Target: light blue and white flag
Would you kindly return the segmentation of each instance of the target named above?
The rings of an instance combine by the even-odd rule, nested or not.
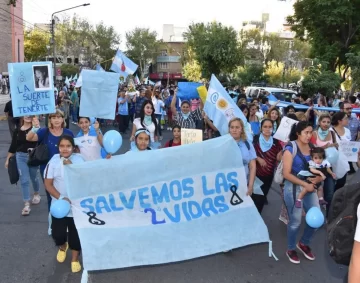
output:
[[[110,70],[120,74],[120,76],[124,77],[125,80],[128,75],[132,75],[137,69],[139,65],[136,64],[132,61],[123,53],[119,50],[117,50],[117,52],[115,56],[112,64]]]
[[[149,85],[155,86],[155,82],[154,82],[149,79],[148,82]]]
[[[73,77],[71,76],[69,79],[70,83],[71,82],[73,81]]]
[[[140,84],[140,81],[138,76],[136,75],[134,79],[135,84]]]
[[[230,134],[222,137],[204,142],[158,150],[152,150],[115,156],[108,160],[100,160],[65,166],[65,181],[72,207],[72,211],[81,242],[84,271],[83,276],[92,270],[101,270],[176,262],[204,256],[258,243],[269,243],[269,256],[272,256],[271,243],[267,227],[257,210],[250,196],[246,196],[247,188],[245,171],[240,150]],[[169,170],[167,159],[177,165],[175,170]],[[192,159],[201,152],[202,159]]]
[[[65,83],[67,86],[68,88],[70,86],[70,82],[68,77],[66,75]]]
[[[73,81],[77,81],[78,77],[76,73],[73,79]]]
[[[101,71],[105,72],[105,71],[99,63],[97,64],[96,65],[96,69],[97,71]]]
[[[77,81],[76,80],[76,84],[75,87],[78,88],[82,87],[82,72],[81,72]]]
[[[242,112],[218,80],[215,75],[212,75],[205,104],[204,106],[204,110],[207,115],[222,135],[229,133],[228,126],[229,121],[234,118],[237,117],[241,119],[244,122],[246,134],[249,141],[253,141],[253,135],[251,131],[251,128],[246,118]]]

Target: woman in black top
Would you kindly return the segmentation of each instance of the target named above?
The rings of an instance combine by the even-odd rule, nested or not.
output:
[[[21,190],[22,190],[23,200],[25,204],[21,214],[25,216],[29,215],[30,211],[30,202],[35,205],[40,203],[41,198],[39,194],[39,180],[38,171],[39,167],[31,167],[27,165],[29,151],[36,147],[37,142],[26,141],[26,137],[27,133],[32,130],[32,116],[23,116],[23,125],[19,128],[15,130],[9,150],[5,165],[7,169],[10,157],[15,156],[20,178]],[[30,183],[31,182],[34,190],[34,194],[32,198],[30,196]]]

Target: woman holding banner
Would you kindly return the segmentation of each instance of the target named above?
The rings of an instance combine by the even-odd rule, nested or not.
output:
[[[316,184],[322,181],[321,175],[313,178],[308,178],[309,183],[298,178],[297,175],[301,170],[305,170],[307,168],[311,150],[310,141],[313,131],[312,126],[307,122],[302,121],[293,125],[289,138],[290,138],[290,141],[295,141],[297,148],[297,153],[293,159],[293,149],[292,145],[286,145],[284,149],[283,158],[283,175],[285,180],[284,185],[284,201],[288,212],[289,220],[287,227],[287,235],[288,249],[286,253],[287,256],[292,263],[299,264],[300,260],[296,251],[296,247],[308,260],[316,260],[309,246],[314,234],[316,230],[306,224],[303,235],[297,245],[296,240],[300,227],[302,218],[302,209],[295,209],[295,202],[303,187],[312,192],[306,194],[302,202],[302,205],[306,213],[311,207],[319,207],[318,196],[314,193]]]
[[[256,171],[256,153],[252,143],[248,143],[243,121],[239,118],[234,118],[229,121],[229,131],[230,135],[234,138],[241,152],[242,157],[246,176],[247,176],[247,184],[248,188],[247,195],[251,196],[253,192],[253,187],[255,179]]]
[[[38,118],[34,117],[32,121],[33,126],[26,136],[26,140],[28,141],[42,143],[47,145],[49,153],[49,159],[51,159],[54,155],[59,153],[58,144],[60,136],[64,134],[73,137],[73,133],[69,130],[65,128],[66,125],[63,112],[57,109],[55,113],[49,114],[49,118],[48,127],[40,128],[40,123]],[[46,164],[42,164],[44,165],[40,165],[40,172],[43,179]],[[51,198],[48,192],[46,191],[47,195],[48,205],[48,209],[50,212]]]
[[[197,122],[202,120],[202,115],[203,103],[201,99],[200,98],[200,103],[199,107],[195,110],[190,112],[191,108],[190,101],[184,100],[181,103],[181,110],[179,113],[176,108],[177,97],[176,92],[172,99],[171,104],[171,111],[175,117],[176,124],[180,126],[181,128],[192,129],[196,129]]]
[[[261,189],[265,195],[259,195],[255,194],[251,196],[260,214],[265,204],[267,195],[271,187],[274,176],[275,168],[277,164],[281,159],[282,155],[282,147],[279,141],[272,137],[273,127],[273,122],[269,119],[264,119],[261,123],[260,131],[260,135],[255,136],[253,142],[257,157],[256,160],[256,175],[263,183]]]

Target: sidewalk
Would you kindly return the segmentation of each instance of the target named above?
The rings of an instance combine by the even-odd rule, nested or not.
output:
[[[0,94],[0,121],[4,120],[5,119],[6,119],[4,112],[4,108],[6,103],[10,100],[10,95],[8,94]]]

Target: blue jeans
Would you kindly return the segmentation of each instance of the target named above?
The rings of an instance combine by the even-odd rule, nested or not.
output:
[[[48,212],[50,212],[51,203],[52,199],[50,194],[49,193],[46,189],[45,187],[46,196],[47,196]],[[40,167],[42,168],[40,168],[40,174],[43,182],[44,184],[44,174],[45,168]]]
[[[302,208],[295,208],[295,201],[301,191],[301,187],[297,185],[295,187],[295,193],[293,188],[294,186],[292,183],[286,180],[284,186],[284,201],[288,212],[289,220],[287,227],[287,232],[288,250],[296,250],[296,240],[299,229],[301,224],[302,216]],[[302,201],[302,205],[306,213],[310,208],[315,206],[319,208],[318,198],[316,192],[306,194]],[[315,233],[317,229],[312,228],[305,223],[305,229],[300,242],[305,245],[310,245],[311,240]]]
[[[72,121],[77,123],[78,121],[78,107],[71,107],[72,111]]]
[[[155,114],[155,116],[158,121],[158,126],[157,124],[159,136],[162,136],[161,123],[161,119],[162,115],[160,114]]]
[[[325,178],[323,187],[324,191],[324,200],[328,203],[326,206],[326,214],[328,215],[329,210],[332,199],[334,194],[336,181],[335,183],[335,181],[330,174],[327,174],[326,176],[326,180]]]
[[[31,200],[30,195],[30,181],[32,184],[32,186],[35,193],[38,193],[40,188],[39,185],[38,171],[39,167],[30,167],[27,165],[28,157],[28,153],[18,152],[16,154],[16,158],[17,166],[19,173],[19,178],[22,192],[23,200],[25,201],[29,201]]]

